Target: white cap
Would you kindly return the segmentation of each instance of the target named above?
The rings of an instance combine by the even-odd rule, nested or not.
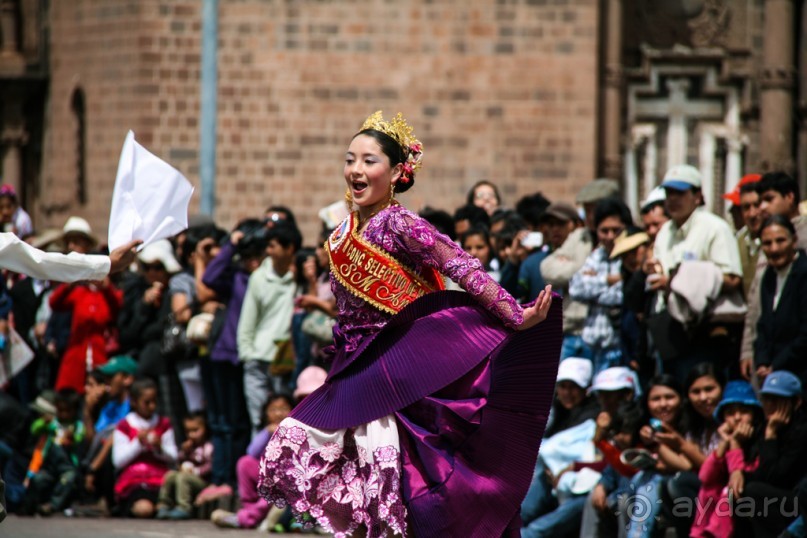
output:
[[[640,206],[642,211],[643,211],[649,206],[658,202],[663,202],[666,198],[666,193],[665,189],[661,186],[657,186],[651,190],[646,198],[641,202]]]
[[[669,188],[680,191],[686,191],[695,188],[700,189],[702,184],[701,179],[701,174],[698,169],[690,165],[683,164],[671,167],[666,173],[661,186],[664,188]]]
[[[588,387],[591,381],[593,367],[592,363],[589,359],[569,357],[560,362],[558,370],[557,382],[567,380],[573,382],[584,389]]]
[[[161,239],[144,247],[138,255],[138,259],[142,262],[148,264],[160,261],[168,273],[175,273],[180,271],[182,267],[176,259],[173,252],[173,247],[168,239]]]
[[[636,391],[635,377],[632,371],[626,367],[610,367],[598,373],[591,388],[592,391],[613,391],[625,389],[630,389]]]

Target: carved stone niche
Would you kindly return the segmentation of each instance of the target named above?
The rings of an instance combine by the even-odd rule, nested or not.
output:
[[[629,30],[626,34],[626,47],[635,50],[641,43],[657,48],[670,48],[676,45],[680,45],[698,48],[718,48],[727,46],[732,19],[732,12],[728,0],[665,0],[661,1],[629,0],[626,6],[626,26]]]

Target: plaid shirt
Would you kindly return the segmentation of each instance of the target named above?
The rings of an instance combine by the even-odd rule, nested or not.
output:
[[[597,247],[587,258],[581,269],[572,277],[569,287],[570,296],[575,300],[588,304],[589,309],[582,332],[582,338],[586,343],[595,348],[605,348],[619,345],[619,332],[612,322],[612,317],[609,312],[613,314],[615,309],[621,310],[623,299],[623,284],[621,280],[614,284],[609,286],[606,279],[610,275],[620,275],[621,265],[621,259],[611,260],[603,247]]]

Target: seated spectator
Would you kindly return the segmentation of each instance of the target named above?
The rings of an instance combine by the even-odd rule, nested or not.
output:
[[[159,494],[156,519],[182,520],[191,518],[192,512],[192,507],[196,497],[206,486],[212,470],[212,462],[213,446],[208,437],[208,432],[205,417],[201,411],[186,416],[184,420],[184,428],[187,438],[182,444],[178,457],[179,469],[175,471],[169,471],[165,476]]]
[[[597,417],[594,443],[601,453],[606,464],[602,471],[600,480],[590,493],[583,510],[580,537],[599,536],[616,536],[617,524],[616,514],[626,508],[625,497],[630,496],[630,480],[639,470],[622,462],[621,455],[627,449],[637,447],[639,440],[639,430],[644,422],[644,415],[640,406],[634,401],[626,401],[621,403],[613,415],[603,411]]]
[[[807,423],[802,403],[802,384],[797,376],[785,370],[773,371],[766,377],[760,392],[765,421],[762,436],[757,436],[753,449],[759,453],[759,463],[756,469],[747,471],[738,468],[730,474],[728,487],[734,499],[735,536],[778,537],[798,514],[794,489],[807,473],[807,460],[804,456],[804,448],[807,444]]]
[[[687,536],[696,514],[692,511],[681,513],[675,507],[690,500],[689,506],[693,506],[701,485],[698,475],[701,466],[711,452],[716,448],[721,438],[717,432],[718,424],[714,418],[714,413],[721,400],[725,381],[723,374],[711,363],[700,363],[689,372],[684,386],[686,398],[683,407],[682,419],[678,430],[662,425],[664,431],[655,433],[656,440],[683,458],[678,461],[669,461],[669,467],[677,471],[666,483],[666,496],[663,496],[670,521],[675,527],[679,536]]]
[[[558,370],[556,399],[553,403],[552,420],[545,433],[545,437],[530,487],[521,506],[522,537],[547,536],[553,534],[573,532],[578,526],[586,491],[574,488],[575,476],[574,463],[578,461],[592,461],[594,450],[590,440],[594,432],[594,419],[600,410],[592,395],[586,395],[586,390],[591,380],[592,365],[588,359],[568,358],[561,362]],[[558,494],[557,486],[562,476],[569,487],[561,488],[565,494]]]
[[[657,529],[657,518],[661,510],[661,499],[666,483],[675,472],[688,467],[688,460],[668,446],[668,439],[680,433],[683,402],[683,395],[677,380],[670,375],[664,374],[652,378],[647,388],[645,404],[650,421],[639,430],[639,438],[645,448],[650,451],[655,462],[647,466],[643,462],[638,473],[632,477],[630,489],[635,498],[628,510],[621,511],[619,515],[620,524],[627,530],[629,536],[653,537]],[[641,513],[634,513],[630,510],[641,510]]]
[[[76,480],[79,462],[86,447],[84,425],[78,418],[80,399],[79,393],[70,389],[64,389],[55,394],[47,391],[38,397],[32,406],[41,416],[31,425],[31,434],[37,440],[26,478],[26,491],[24,513],[38,513],[46,516],[64,509],[69,505],[76,490]]]
[[[623,402],[632,401],[638,396],[639,390],[635,373],[626,367],[611,367],[600,372],[594,377],[594,381],[591,387],[591,392],[595,394],[601,410],[612,416],[616,413],[618,408]]]
[[[587,258],[584,264],[571,279],[569,286],[569,292],[572,299],[585,303],[589,308],[582,332],[582,339],[592,351],[595,372],[614,366],[619,366],[622,362],[619,334],[617,327],[623,302],[622,288],[621,261],[610,259],[610,254],[613,249],[615,240],[632,221],[629,209],[619,199],[610,198],[599,201],[595,210],[594,223],[596,227],[599,244]]]
[[[279,521],[284,518],[290,524],[290,514],[283,515],[287,510],[274,506],[270,506],[262,496],[258,494],[260,466],[260,462],[271,438],[282,420],[288,416],[294,405],[321,386],[327,377],[326,371],[315,365],[303,370],[297,380],[297,387],[294,393],[294,402],[286,395],[276,395],[269,398],[264,409],[265,425],[252,441],[245,455],[238,460],[239,493],[242,507],[237,513],[218,510],[211,515],[211,519],[218,527],[233,528],[255,528],[263,521],[269,530],[283,532],[287,530]]]
[[[151,379],[143,379],[135,382],[131,388],[131,399],[132,411],[118,424],[114,433],[112,460],[118,474],[114,489],[117,500],[122,504],[122,515],[140,518],[148,518],[153,517],[158,496],[164,477],[176,460],[177,450],[170,421],[156,413],[157,399],[157,386]]]
[[[766,220],[761,229],[762,247],[768,262],[760,287],[760,298],[761,314],[758,321],[754,353],[757,377],[762,380],[773,371],[788,370],[799,376],[803,383],[807,376],[807,363],[803,360],[807,354],[807,252],[797,249],[795,228],[789,218],[777,215]]]
[[[696,505],[698,512],[689,533],[690,538],[730,538],[733,534],[733,521],[730,515],[730,507],[727,486],[730,474],[737,470],[748,472],[755,470],[758,464],[758,458],[751,450],[754,437],[763,424],[762,408],[750,384],[745,381],[729,381],[726,385],[722,399],[714,413],[715,418],[720,425],[717,432],[721,439],[717,446],[707,457],[700,469],[699,476],[701,483]]]

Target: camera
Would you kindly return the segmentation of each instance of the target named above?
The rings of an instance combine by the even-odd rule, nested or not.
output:
[[[254,257],[262,256],[268,245],[268,237],[269,231],[261,220],[255,219],[249,219],[239,224],[236,230],[242,232],[243,236],[236,246],[236,251],[241,258]]]
[[[650,427],[656,432],[661,432],[663,429],[662,421],[656,418],[650,418],[649,423]]]

